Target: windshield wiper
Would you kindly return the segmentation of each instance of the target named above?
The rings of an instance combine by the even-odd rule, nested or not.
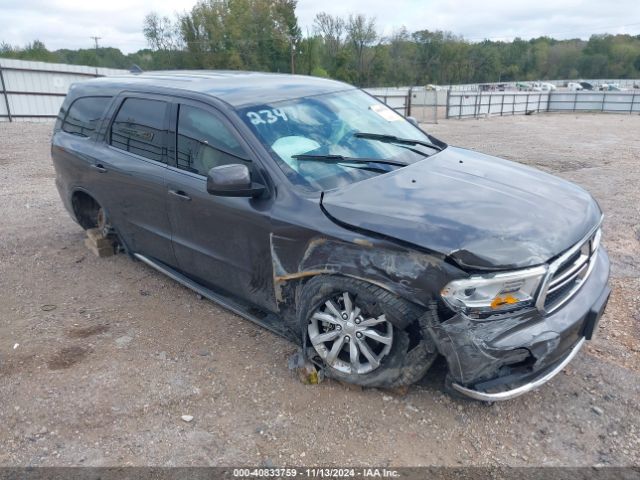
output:
[[[329,154],[325,155],[301,154],[291,156],[296,160],[305,160],[332,163],[342,163],[365,164],[370,164],[375,163],[403,167],[408,165],[407,163],[399,161],[386,159],[364,158],[350,157],[346,157],[342,155]]]
[[[441,147],[432,143],[425,141],[412,139],[408,139],[397,137],[392,135],[371,133],[361,132],[357,132],[353,134],[357,138],[361,138],[373,140],[377,140],[385,143],[389,143],[401,145],[418,145],[426,147],[431,148],[437,151],[441,151],[443,149]],[[417,151],[419,154],[425,154],[422,152]]]

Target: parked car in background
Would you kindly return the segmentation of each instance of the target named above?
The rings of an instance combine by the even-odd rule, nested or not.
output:
[[[609,296],[609,260],[600,243],[602,211],[589,193],[568,181],[522,165],[443,143],[365,92],[343,83],[314,77],[256,73],[199,71],[195,72],[163,72],[95,79],[73,85],[64,101],[51,139],[57,186],[66,209],[84,229],[97,228],[116,239],[131,256],[244,317],[294,341],[330,377],[365,386],[391,387],[411,384],[425,375],[436,357],[443,354],[448,364],[447,384],[450,391],[486,401],[510,399],[543,384],[563,369],[595,332]]]
[[[602,91],[623,91],[626,90],[622,88],[616,83],[604,83],[599,86],[599,90]]]
[[[582,81],[579,83],[583,90],[587,90],[589,91],[594,90],[594,86],[591,83]]]
[[[546,82],[534,82],[533,84],[532,82],[530,89],[531,91],[542,92],[548,92],[556,90],[556,86],[550,83]]]
[[[584,90],[584,87],[580,84],[582,83],[573,82],[569,82],[567,85],[568,90],[571,91],[580,91]]]

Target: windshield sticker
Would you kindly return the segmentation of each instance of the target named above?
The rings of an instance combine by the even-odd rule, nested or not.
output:
[[[379,115],[384,119],[390,122],[397,121],[401,120],[402,118],[399,114],[392,109],[382,104],[375,104],[370,106],[370,109]]]
[[[280,109],[265,109],[261,110],[255,111],[250,111],[245,114],[250,120],[253,125],[272,124],[278,122],[279,120],[288,121],[286,114]]]

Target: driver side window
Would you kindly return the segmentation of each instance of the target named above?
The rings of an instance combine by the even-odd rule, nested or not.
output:
[[[211,168],[229,164],[242,163],[246,164],[250,162],[246,153],[230,130],[219,117],[203,109],[187,105],[179,105],[177,132],[177,167],[184,170],[206,176]]]

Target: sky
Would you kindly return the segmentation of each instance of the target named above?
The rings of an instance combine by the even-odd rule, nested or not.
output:
[[[640,0],[599,1],[595,0],[481,0],[341,0],[337,1],[299,0],[296,12],[303,32],[312,31],[314,15],[322,11],[347,17],[350,13],[361,13],[375,17],[379,31],[386,36],[404,26],[410,31],[425,29],[432,30],[447,30],[473,41],[487,39],[508,41],[517,36],[525,39],[545,35],[560,39],[573,38],[586,38],[595,33],[619,33],[640,34]],[[76,49],[94,47],[92,36],[100,36],[99,45],[120,48],[125,54],[147,47],[142,31],[143,17],[151,11],[170,16],[190,10],[197,0],[6,0],[0,0],[0,42],[22,46],[36,39],[43,41],[50,50],[62,48]]]

